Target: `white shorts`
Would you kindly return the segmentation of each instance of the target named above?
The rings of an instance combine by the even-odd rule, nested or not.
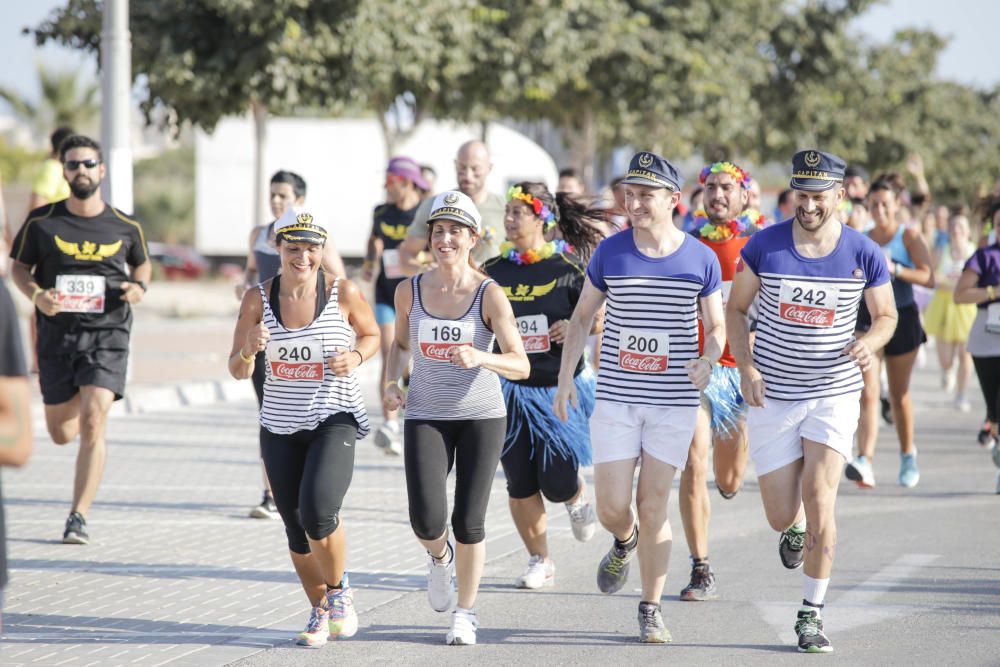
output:
[[[640,453],[647,454],[680,470],[684,470],[694,432],[698,407],[678,407],[635,405],[597,399],[590,421],[592,457],[594,464],[639,458]]]
[[[860,392],[852,392],[839,396],[799,401],[782,401],[766,399],[764,408],[750,407],[747,419],[749,453],[754,462],[758,476],[774,471],[803,457],[802,438],[823,444],[838,452],[847,460],[851,457],[855,432],[857,428],[860,411]]]

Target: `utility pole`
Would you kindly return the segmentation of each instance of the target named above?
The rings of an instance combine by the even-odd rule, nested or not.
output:
[[[107,175],[102,185],[102,194],[107,202],[128,214],[134,213],[133,190],[133,159],[130,141],[131,71],[131,41],[129,27],[129,0],[104,0],[101,45],[102,70],[101,74],[102,104],[101,142],[107,169]]]

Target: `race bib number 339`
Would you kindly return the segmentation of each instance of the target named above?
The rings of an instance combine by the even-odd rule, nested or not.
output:
[[[821,285],[813,282],[786,280],[781,280],[779,296],[779,315],[780,319],[802,325],[820,328],[828,328],[834,324],[839,294],[839,288],[833,285]]]
[[[418,332],[418,344],[423,357],[436,361],[448,362],[450,358],[450,350],[461,345],[472,345],[474,332],[472,323],[449,320],[425,319],[420,322]]]
[[[666,373],[668,367],[669,351],[669,336],[666,332],[631,329],[622,329],[619,336],[619,366],[624,370],[637,373],[656,374]]]
[[[322,341],[316,337],[295,340],[275,341],[268,342],[266,350],[266,356],[273,377],[278,380],[298,382],[309,382],[318,383],[322,381],[324,374],[324,361]]]
[[[104,312],[105,306],[106,280],[105,276],[89,275],[58,275],[56,279],[56,289],[59,294],[59,300],[63,312],[88,313],[92,314]]]

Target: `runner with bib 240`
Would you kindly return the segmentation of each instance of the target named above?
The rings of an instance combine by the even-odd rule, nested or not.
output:
[[[543,497],[554,503],[565,503],[575,539],[584,542],[593,537],[596,521],[579,468],[591,463],[588,421],[593,406],[595,381],[591,369],[580,361],[574,377],[581,405],[571,410],[568,423],[556,419],[550,410],[556,387],[566,326],[582,290],[585,268],[578,257],[587,258],[603,237],[594,223],[599,222],[604,211],[592,209],[561,193],[553,197],[542,182],[520,182],[508,190],[504,227],[508,241],[501,245],[500,255],[484,264],[483,270],[503,288],[516,316],[519,331],[531,364],[531,375],[523,381],[501,380],[508,413],[506,442],[501,461],[505,473],[512,517],[529,555],[528,567],[515,581],[517,588],[534,589],[555,584],[555,565],[549,556],[546,532],[547,518]],[[545,242],[545,235],[558,229],[561,238]]]
[[[624,182],[627,214],[632,227],[603,241],[590,259],[584,289],[567,330],[553,410],[562,419],[567,419],[567,401],[578,404],[574,373],[596,313],[606,301],[607,311],[591,431],[597,512],[602,525],[613,535],[613,545],[598,567],[597,584],[603,593],[615,593],[626,584],[630,562],[638,552],[642,589],[638,613],[640,642],[658,643],[672,641],[663,621],[660,605],[672,540],[666,505],[675,473],[685,468],[702,391],[722,351],[724,335],[719,263],[713,251],[673,225],[672,217],[684,181],[670,161],[646,151],[633,156]],[[704,355],[698,356],[698,313],[705,325]],[[641,460],[635,497],[639,517],[632,514],[633,478]]]
[[[780,534],[778,548],[781,563],[789,570],[804,566],[803,601],[795,622],[799,651],[814,653],[833,651],[824,631],[821,615],[836,548],[835,504],[840,472],[851,451],[860,408],[863,371],[871,366],[875,354],[891,337],[897,319],[885,259],[875,242],[838,221],[836,210],[843,198],[844,162],[838,157],[812,149],[795,154],[791,182],[796,207],[794,219],[770,226],[751,237],[743,250],[726,310],[727,338],[741,376],[741,392],[750,409],[747,417],[750,456],[754,460],[767,521]],[[864,297],[874,321],[869,331],[855,340],[853,334],[858,305]],[[756,333],[751,354],[748,313],[759,294],[759,308]]]

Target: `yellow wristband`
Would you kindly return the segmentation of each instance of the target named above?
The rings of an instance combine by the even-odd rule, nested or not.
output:
[[[46,291],[45,289],[40,287],[36,287],[32,295],[31,300],[32,304],[35,304],[36,300],[39,295],[40,294]]]
[[[242,349],[239,349],[238,353],[242,361],[248,365],[254,363],[254,355],[248,356],[244,356]]]
[[[372,268],[374,264],[372,260],[367,259],[363,261],[362,267],[367,269],[368,268]]]
[[[399,381],[398,379],[396,380],[391,380],[386,382],[384,386],[383,390],[388,389],[390,386],[395,385],[398,389],[399,387]]]
[[[990,286],[986,286],[987,296],[990,301],[995,300],[995,294],[994,289],[992,285],[988,285]]]
[[[714,366],[716,364],[715,363],[711,358],[706,355],[702,355],[698,357],[698,360],[702,360],[708,362],[710,366]]]

